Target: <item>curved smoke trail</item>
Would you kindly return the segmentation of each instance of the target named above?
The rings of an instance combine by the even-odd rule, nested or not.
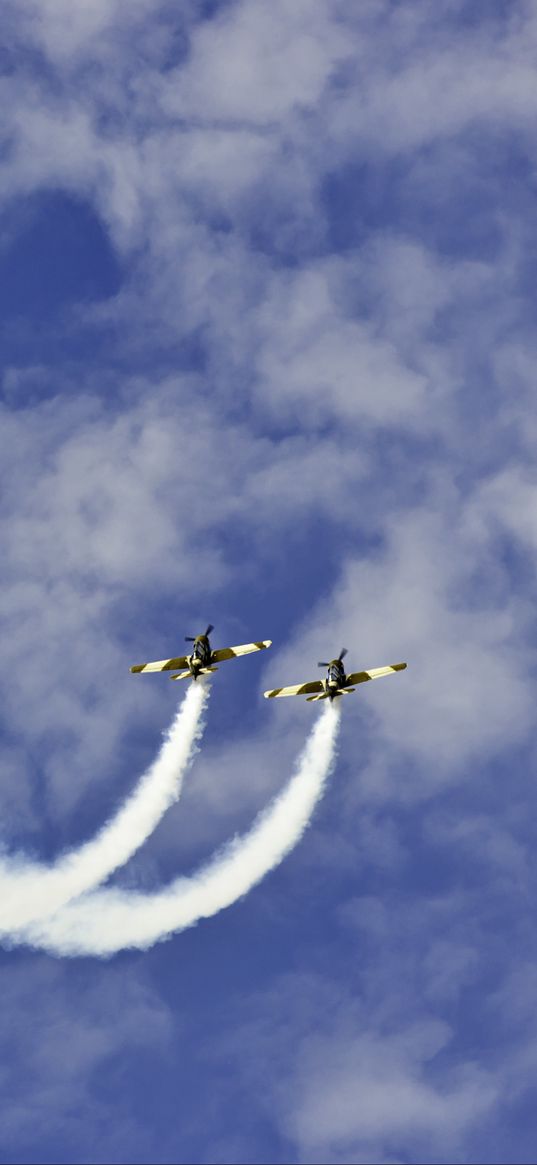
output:
[[[197,749],[197,743],[202,731],[202,716],[208,700],[209,689],[202,681],[191,685],[166,735],[160,752],[127,801],[95,837],[76,850],[65,854],[51,867],[29,862],[23,857],[0,859],[0,934],[7,934],[40,918],[53,914],[72,899],[102,882],[116,869],[123,865],[146,840],[169,807],[180,795],[183,777]]]
[[[189,878],[180,877],[164,890],[153,894],[132,893],[110,888],[104,889],[68,906],[53,917],[11,934],[12,941],[25,942],[60,955],[108,955],[125,948],[145,948],[218,912],[241,898],[287,855],[303,835],[324,788],[334,757],[339,717],[337,707],[327,706],[319,718],[299,759],[296,773],[283,791],[256,819],[250,832],[226,846],[211,862]]]

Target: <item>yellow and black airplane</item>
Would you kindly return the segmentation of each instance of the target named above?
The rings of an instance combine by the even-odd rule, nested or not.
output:
[[[267,698],[271,698],[307,694],[307,701],[318,701],[329,698],[331,702],[338,697],[355,691],[355,685],[370,680],[382,677],[405,669],[408,665],[404,662],[375,669],[366,670],[346,675],[342,661],[347,653],[346,649],[342,649],[338,658],[327,662],[320,662],[317,666],[328,668],[327,677],[323,680],[318,680],[267,691],[263,694]]]
[[[175,680],[191,678],[197,680],[198,676],[207,674],[219,670],[215,665],[225,660],[244,655],[270,647],[272,641],[268,640],[255,642],[221,649],[213,651],[210,645],[209,636],[213,629],[213,625],[209,625],[204,634],[194,637],[185,637],[185,641],[192,642],[194,646],[190,655],[136,665],[129,668],[132,673],[171,671],[176,672],[168,678]]]

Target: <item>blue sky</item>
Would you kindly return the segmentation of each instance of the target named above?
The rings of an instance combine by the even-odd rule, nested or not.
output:
[[[0,708],[3,848],[48,861],[94,834],[148,766],[174,713],[178,691],[162,677],[129,677],[130,663],[180,652],[184,636],[215,623],[215,645],[272,637],[271,653],[228,664],[215,679],[204,743],[180,800],[115,883],[149,890],[193,868],[249,823],[284,783],[312,723],[312,707],[296,701],[266,704],[264,687],[309,679],[317,661],[347,645],[353,669],[408,659],[408,672],[360,693],[345,704],[337,767],[311,827],[294,853],[241,903],[149,951],[100,959],[59,959],[25,947],[0,951],[0,1160],[47,1162],[531,1162],[535,1156],[537,941],[535,931],[535,574],[537,547],[535,448],[535,159],[537,18],[533,4],[440,0],[432,7],[409,0],[235,0],[223,3],[98,0],[6,0],[1,13],[0,265],[2,585],[2,685]]]

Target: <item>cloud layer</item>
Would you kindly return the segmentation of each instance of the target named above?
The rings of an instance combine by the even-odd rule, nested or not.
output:
[[[343,726],[338,777],[303,848],[242,911],[251,932],[265,910],[280,944],[241,982],[268,1024],[279,1002],[306,994],[311,958],[323,983],[299,1031],[290,1013],[278,1053],[256,1088],[272,1106],[239,1137],[222,1115],[210,1148],[187,1142],[191,1158],[254,1160],[262,1143],[282,1160],[531,1159],[535,1133],[522,1082],[535,1072],[528,1038],[536,952],[532,936],[533,770],[534,758],[534,223],[536,17],[531,3],[490,4],[482,12],[465,0],[441,0],[433,15],[412,1],[281,0],[181,5],[142,0],[70,6],[60,0],[22,0],[2,6],[0,259],[41,297],[15,295],[12,276],[3,282],[1,459],[3,664],[0,701],[4,842],[32,848],[38,861],[76,845],[111,813],[171,712],[172,694],[162,686],[132,687],[127,666],[136,659],[170,654],[186,634],[217,620],[219,643],[270,635],[275,641],[264,674],[251,663],[219,675],[213,725],[181,815],[173,812],[127,876],[151,885],[190,866],[241,827],[275,791],[312,708],[265,708],[254,694],[271,684],[308,680],[317,662],[345,644],[356,667],[409,659],[408,671],[348,701]],[[253,1089],[254,1043],[235,1043],[219,1023],[236,1068],[220,1110],[210,1073],[200,1069],[197,1094],[214,1097],[215,1112],[233,1112],[244,1087],[250,1102],[242,1111],[259,1113]],[[98,278],[88,256],[66,243],[67,206],[81,236],[93,238]],[[252,963],[252,948],[238,948],[230,981]],[[324,920],[323,945],[307,912],[312,897]],[[196,947],[199,968],[211,960],[203,946]],[[252,1022],[237,1004],[237,1026]]]

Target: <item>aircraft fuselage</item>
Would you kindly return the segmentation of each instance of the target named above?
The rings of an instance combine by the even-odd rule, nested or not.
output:
[[[326,692],[331,700],[337,695],[338,691],[345,687],[346,681],[345,671],[341,660],[337,659],[331,661],[328,667],[327,677],[324,682]]]
[[[188,658],[188,664],[191,674],[195,680],[200,674],[201,670],[211,665],[212,655],[209,639],[207,635],[197,636],[194,642],[193,649],[191,654]]]

